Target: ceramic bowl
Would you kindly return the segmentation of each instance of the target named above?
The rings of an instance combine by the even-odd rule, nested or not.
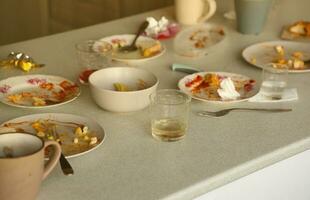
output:
[[[159,82],[156,76],[150,72],[142,69],[130,67],[111,67],[99,70],[93,73],[89,78],[89,82],[92,96],[97,105],[106,110],[114,112],[128,112],[140,110],[148,106],[150,102],[149,96],[156,91]],[[114,83],[121,83],[127,86],[131,91],[116,91],[114,87]],[[137,85],[141,80],[145,83],[146,87],[143,89],[138,90]]]

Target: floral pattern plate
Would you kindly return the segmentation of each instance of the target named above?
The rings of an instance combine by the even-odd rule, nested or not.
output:
[[[259,89],[257,85],[255,80],[243,75],[225,72],[200,72],[185,76],[179,81],[178,85],[179,89],[191,97],[195,99],[200,100],[205,102],[220,103],[233,103],[245,101],[257,94]],[[221,79],[230,77],[234,84],[236,88],[238,87],[237,91],[240,95],[239,99],[233,100],[222,100],[218,95],[214,95],[214,97],[210,97],[208,94],[209,89],[213,93],[216,93],[216,90],[213,90],[214,88],[208,86],[208,83],[201,82],[204,78],[206,74],[213,74],[217,75]]]
[[[89,152],[95,149],[101,145],[105,137],[105,133],[102,127],[95,121],[81,116],[69,114],[57,113],[45,113],[39,114],[28,115],[20,117],[7,121],[0,125],[0,130],[4,129],[16,132],[24,132],[37,135],[38,136],[45,140],[54,140],[60,143],[62,148],[62,152],[65,156],[67,158],[75,157]]]
[[[60,105],[67,103],[74,100],[79,96],[80,92],[80,88],[76,84],[71,81],[61,77],[56,76],[44,75],[27,75],[21,76],[11,77],[0,81],[0,101],[8,105],[17,107],[30,108],[42,108]]]

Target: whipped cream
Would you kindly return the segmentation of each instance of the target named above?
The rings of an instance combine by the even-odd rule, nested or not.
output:
[[[220,84],[220,89],[217,90],[217,91],[219,95],[222,99],[223,100],[236,100],[240,95],[236,90],[233,82],[230,77],[223,79]]]
[[[146,35],[151,36],[155,36],[161,32],[167,30],[167,27],[169,23],[168,19],[163,16],[158,22],[155,18],[151,17],[146,18],[146,22],[147,20],[149,24],[145,31]]]

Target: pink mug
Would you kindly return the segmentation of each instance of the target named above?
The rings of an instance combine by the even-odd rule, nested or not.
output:
[[[42,180],[44,180],[56,165],[59,159],[61,152],[61,147],[56,141],[45,141],[34,135],[23,133],[4,133],[0,135],[0,200],[34,200],[38,193]],[[44,165],[45,155],[45,151],[47,147],[53,147],[53,153],[47,162]]]

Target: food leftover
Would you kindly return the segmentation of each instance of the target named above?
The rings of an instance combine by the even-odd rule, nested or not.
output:
[[[100,141],[97,135],[97,133],[92,130],[85,124],[81,124],[73,122],[66,122],[49,119],[39,119],[32,121],[25,121],[13,123],[7,123],[2,126],[12,128],[19,132],[31,133],[36,135],[44,140],[52,140],[57,142],[61,145],[64,155],[71,155],[82,152],[88,150],[97,145]]]
[[[302,70],[306,68],[306,66],[303,60],[304,59],[304,55],[302,52],[298,51],[293,52],[291,55],[287,56],[286,54],[287,54],[283,46],[279,45],[275,45],[274,48],[276,53],[276,57],[272,62],[274,68],[285,68],[297,70]]]
[[[310,22],[304,21],[299,21],[289,26],[288,31],[293,34],[297,36],[310,37]]]
[[[65,80],[59,83],[55,83],[49,82],[44,79],[39,79],[30,79],[26,82],[35,86],[35,88],[33,88],[14,93],[8,94],[6,97],[9,102],[19,105],[27,105],[29,104],[33,106],[44,106],[56,104],[63,102],[71,98],[77,94],[79,90],[78,86]]]
[[[147,84],[144,80],[140,79],[138,79],[136,83],[136,86],[134,87],[130,87],[127,85],[123,83],[117,82],[118,83],[113,83],[113,84],[115,91],[123,91],[121,92],[127,91],[131,91],[142,90],[147,88]]]
[[[221,75],[214,73],[208,73],[204,75],[196,75],[193,79],[186,82],[185,86],[189,88],[192,94],[196,96],[199,94],[199,96],[203,96],[209,100],[224,100],[222,101],[230,100],[234,100],[242,98],[246,96],[246,94],[253,90],[255,84],[255,80],[249,79],[240,79],[236,77],[232,77]]]

